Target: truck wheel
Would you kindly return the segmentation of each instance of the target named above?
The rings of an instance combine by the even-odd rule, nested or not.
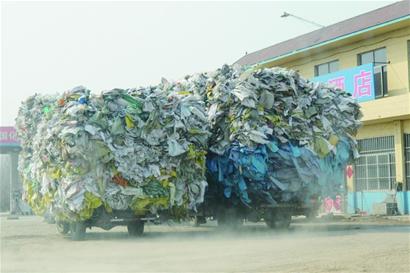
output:
[[[61,221],[57,221],[56,224],[57,231],[61,234],[64,235],[68,234],[69,230],[70,232],[70,227],[69,223]]]
[[[311,221],[315,220],[315,219],[317,215],[317,214],[316,210],[311,210],[306,214],[306,218]]]
[[[144,231],[144,222],[140,220],[136,220],[138,221],[134,221],[127,224],[128,234],[131,236],[137,237],[142,236],[142,235]]]
[[[217,221],[218,227],[224,228],[235,229],[239,228],[243,223],[242,219],[238,214],[235,209],[229,208],[231,209],[225,209],[221,210],[217,217]]]
[[[202,224],[205,224],[206,222],[206,218],[202,216],[195,216],[194,222],[194,226],[197,227],[198,227]]]
[[[74,222],[70,224],[71,232],[71,236],[72,240],[77,241],[83,240],[85,238],[86,228],[85,223],[80,221],[81,222]]]
[[[279,214],[271,213],[270,217],[266,218],[265,221],[265,222],[269,228],[274,229],[288,229],[291,222],[291,215],[287,213],[283,213]]]

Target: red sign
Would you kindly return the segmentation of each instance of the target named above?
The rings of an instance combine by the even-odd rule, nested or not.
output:
[[[346,168],[346,175],[349,179],[350,178],[353,176],[353,169],[351,165],[348,165]]]
[[[16,128],[9,126],[5,127],[0,127],[0,146],[19,146],[20,144],[20,142],[17,136]]]

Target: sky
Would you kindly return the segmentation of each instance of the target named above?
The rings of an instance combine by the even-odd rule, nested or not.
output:
[[[85,86],[95,93],[114,88],[128,88],[158,84],[163,76],[174,81],[188,74],[216,69],[226,63],[232,64],[247,52],[252,52],[317,29],[316,27],[291,17],[285,18],[279,17],[285,11],[318,23],[324,25],[329,25],[389,4],[396,1],[314,1],[233,2],[87,2],[1,2],[1,126],[13,126],[21,102],[34,93],[49,94],[60,93],[79,85]]]

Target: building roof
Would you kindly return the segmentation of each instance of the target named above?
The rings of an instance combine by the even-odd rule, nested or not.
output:
[[[410,0],[405,0],[368,12],[346,20],[337,23],[308,33],[297,37],[268,47],[248,54],[244,56],[234,63],[244,65],[252,65],[283,55],[288,54],[301,49],[306,48],[325,42],[330,41],[336,38],[357,32],[378,25],[406,16],[410,15]]]

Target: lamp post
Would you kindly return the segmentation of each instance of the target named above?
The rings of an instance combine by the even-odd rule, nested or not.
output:
[[[290,16],[302,21],[303,21],[316,26],[317,27],[324,28],[325,26],[309,20],[303,18],[286,12],[285,12],[280,16],[283,18],[289,17]]]

